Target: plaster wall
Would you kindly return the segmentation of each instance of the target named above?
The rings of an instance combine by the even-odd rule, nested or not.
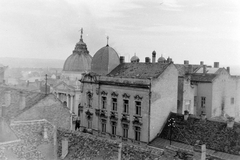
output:
[[[151,89],[152,93],[151,99],[150,118],[150,141],[157,136],[158,132],[159,134],[162,129],[164,124],[170,112],[177,112],[177,100],[178,80],[178,72],[175,66],[173,64],[169,66],[168,66],[162,74],[155,80],[153,80]]]

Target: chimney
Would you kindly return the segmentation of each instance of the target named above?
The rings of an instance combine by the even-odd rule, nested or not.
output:
[[[20,107],[20,110],[24,109],[26,106],[26,98],[23,92],[21,90],[20,95],[20,105],[19,103]]]
[[[120,64],[125,63],[125,57],[124,56],[120,56]]]
[[[188,66],[189,62],[188,60],[184,60],[184,64],[187,64]]]
[[[200,65],[204,65],[204,62],[202,61],[200,61]]]
[[[152,63],[155,63],[156,59],[156,51],[153,51],[152,54]]]
[[[189,74],[193,73],[193,66],[192,65],[188,65],[188,72]]]
[[[230,75],[230,67],[227,67],[227,71]]]
[[[214,68],[219,68],[219,62],[214,62]]]
[[[4,97],[5,99],[5,106],[8,107],[11,103],[11,91],[5,91]]]
[[[149,57],[145,57],[145,63],[150,63],[150,58]]]
[[[206,73],[206,65],[203,65],[203,75],[207,74]]]

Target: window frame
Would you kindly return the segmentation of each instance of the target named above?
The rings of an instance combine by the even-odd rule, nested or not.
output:
[[[206,97],[201,97],[201,108],[206,108]]]
[[[112,111],[117,111],[117,99],[118,98],[114,97],[112,99]],[[115,100],[116,100],[116,101],[115,102]]]
[[[139,101],[135,101],[135,109],[136,109],[136,115],[138,115],[141,116],[141,109],[142,107],[141,107],[142,106],[142,102]],[[138,105],[137,103],[139,103]],[[141,104],[139,105],[139,104]],[[140,113],[139,112],[140,112]]]
[[[123,99],[123,113],[127,113],[128,115],[129,111],[129,100],[127,99]],[[126,102],[128,103],[125,103]]]
[[[102,109],[107,109],[107,97],[106,96],[102,96],[101,98],[102,104]],[[105,101],[104,99],[105,97]]]

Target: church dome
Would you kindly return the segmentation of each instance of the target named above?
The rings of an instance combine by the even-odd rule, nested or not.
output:
[[[130,60],[132,62],[139,62],[140,61],[139,56],[138,58],[135,54]]]
[[[87,49],[87,45],[83,42],[82,35],[81,36],[80,41],[75,45],[75,49],[74,49],[72,54],[67,58],[64,64],[63,69],[64,72],[81,72],[90,71],[91,69],[91,64],[92,58],[90,54],[89,56],[89,51]]]
[[[162,63],[160,62],[164,63],[166,60],[162,55],[161,56],[158,60],[158,62]]]
[[[104,47],[103,47],[97,51],[93,57],[91,67],[92,72],[94,72],[101,75],[105,75],[109,73],[117,66],[120,64],[119,56],[115,50],[111,47],[108,45]]]

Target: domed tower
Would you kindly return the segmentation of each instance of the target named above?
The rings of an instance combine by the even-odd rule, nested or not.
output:
[[[80,39],[78,43],[76,43],[75,48],[72,53],[66,60],[64,64],[63,69],[62,75],[65,77],[71,78],[69,79],[71,80],[75,80],[81,78],[81,73],[91,71],[91,64],[92,58],[87,49],[87,45],[84,43],[82,37],[83,31],[81,28],[81,35]]]
[[[116,67],[120,64],[120,61],[119,56],[115,50],[111,47],[110,47],[107,42],[107,45],[98,50],[93,57],[91,67],[92,72],[94,72],[100,75],[107,75],[109,73]],[[108,41],[108,36],[107,39]]]
[[[136,54],[130,59],[131,63],[138,63],[140,61],[139,57],[136,56]]]
[[[166,61],[166,59],[161,55],[162,56],[158,59],[158,63],[165,63]]]

